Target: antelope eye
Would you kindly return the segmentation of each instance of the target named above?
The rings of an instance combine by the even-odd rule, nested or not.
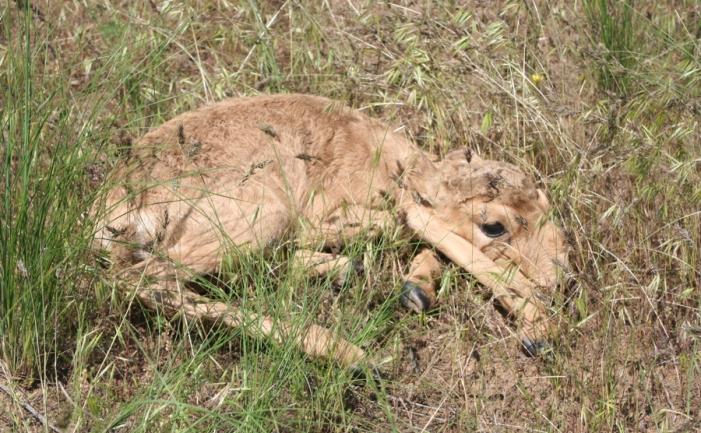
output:
[[[503,224],[499,222],[492,223],[486,223],[481,225],[480,227],[484,234],[490,237],[495,238],[500,236],[504,234],[506,230]]]

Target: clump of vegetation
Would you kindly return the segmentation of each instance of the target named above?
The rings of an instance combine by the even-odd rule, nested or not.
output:
[[[492,431],[513,428],[546,431],[692,431],[701,427],[701,290],[701,19],[694,1],[468,2],[459,7],[450,2],[166,2],[43,2],[24,0],[0,5],[0,431],[27,431]],[[89,250],[93,229],[89,211],[104,189],[109,169],[129,154],[131,141],[175,114],[225,97],[274,92],[313,93],[335,98],[399,125],[421,146],[441,154],[462,145],[531,170],[550,193],[556,217],[571,237],[574,284],[546,296],[560,332],[551,356],[530,360],[517,350],[512,329],[485,292],[455,266],[442,278],[437,309],[423,316],[408,314],[396,303],[404,260],[415,245],[388,236],[371,242],[359,238],[345,253],[363,261],[366,271],[338,290],[327,280],[310,280],[288,263],[291,245],[272,246],[262,254],[231,254],[220,274],[200,284],[220,299],[299,324],[314,322],[328,326],[368,350],[392,356],[381,377],[359,385],[353,376],[329,363],[309,361],[291,346],[247,338],[244,333],[165,317],[141,309],[118,282],[107,279]]]

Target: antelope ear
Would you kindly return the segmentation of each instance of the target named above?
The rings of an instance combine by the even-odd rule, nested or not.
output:
[[[454,150],[445,155],[444,161],[450,160],[451,161],[463,161],[469,164],[477,163],[478,164],[482,162],[482,158],[472,149],[468,147],[463,148]]]
[[[413,192],[425,202],[424,205],[428,205],[433,206],[437,197],[439,191],[441,179],[439,174],[439,169],[438,165],[434,163],[423,154],[417,154],[411,159],[407,168],[407,182]]]
[[[463,201],[481,195],[489,195],[494,191],[489,187],[489,183],[490,178],[484,170],[484,160],[475,154],[466,149],[461,149],[450,152],[446,156],[440,163],[440,171],[443,183],[449,194],[458,200]]]

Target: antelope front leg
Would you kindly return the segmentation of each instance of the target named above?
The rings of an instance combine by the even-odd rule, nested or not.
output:
[[[475,277],[483,285],[491,289],[494,296],[519,323],[519,333],[525,349],[531,354],[535,354],[544,344],[541,340],[550,334],[551,327],[544,308],[534,295],[535,285],[519,271],[508,273],[468,241],[452,232],[432,214],[431,210],[415,205],[406,206],[406,223],[418,236],[435,247],[444,254],[452,261],[462,267]]]
[[[319,252],[311,250],[302,249],[295,252],[294,260],[309,271],[313,277],[320,277],[330,275],[333,277],[333,283],[338,286],[342,286],[353,272],[358,271],[358,265],[353,260],[346,256],[337,254]]]
[[[368,209],[360,206],[350,206],[339,208],[323,219],[314,223],[306,222],[298,236],[298,243],[303,249],[297,251],[294,260],[308,268],[313,276],[322,276],[332,272],[338,272],[334,280],[335,284],[342,285],[351,273],[360,271],[362,265],[343,255],[315,251],[316,248],[338,250],[352,238],[362,234],[376,235],[390,227],[394,224],[394,219],[388,211]]]
[[[441,265],[435,252],[430,249],[426,248],[413,258],[408,272],[404,278],[404,283],[402,287],[401,301],[404,306],[416,312],[421,312],[430,308],[436,302],[436,282],[441,273]]]
[[[333,212],[316,221],[309,221],[303,228],[298,237],[299,244],[307,248],[325,248],[338,249],[354,237],[365,233],[370,236],[375,236],[395,225],[395,219],[389,211],[370,209],[356,205],[351,206],[340,207]]]

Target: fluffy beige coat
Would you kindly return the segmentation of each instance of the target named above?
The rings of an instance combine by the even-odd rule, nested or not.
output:
[[[550,331],[544,306],[533,297],[538,286],[553,288],[557,281],[557,269],[567,264],[567,253],[560,231],[546,219],[550,206],[545,196],[521,170],[507,163],[484,160],[464,149],[451,152],[442,160],[423,151],[393,127],[327,98],[304,95],[277,95],[231,99],[182,114],[147,133],[134,144],[130,157],[112,174],[113,187],[99,208],[103,219],[95,237],[99,248],[110,252],[115,272],[146,275],[150,284],[135,285],[138,297],[148,306],[239,326],[246,320],[256,325],[251,332],[279,339],[295,338],[303,351],[316,356],[332,356],[346,366],[364,360],[365,352],[313,325],[303,335],[291,336],[288,326],[209,300],[182,287],[177,281],[216,270],[228,248],[260,248],[277,240],[295,238],[300,248],[295,256],[317,274],[352,266],[350,259],[318,250],[336,246],[363,230],[383,231],[400,223],[468,271],[493,290],[496,298],[518,319],[519,332],[526,349],[532,352]],[[435,282],[440,274],[440,262],[433,248],[420,252],[409,265],[401,297],[403,304],[417,311],[427,309],[436,301]],[[507,278],[500,277],[511,265],[519,269]]]

